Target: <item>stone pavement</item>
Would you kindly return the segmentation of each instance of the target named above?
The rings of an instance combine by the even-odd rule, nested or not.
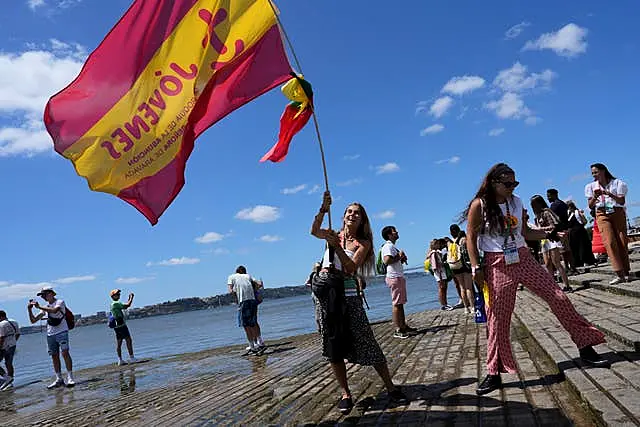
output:
[[[519,374],[503,375],[504,388],[479,398],[475,393],[478,381],[485,376],[486,328],[461,310],[449,312],[427,311],[410,316],[410,322],[421,329],[420,334],[408,339],[392,339],[392,324],[380,322],[372,326],[387,358],[392,375],[412,400],[408,406],[394,406],[389,400],[373,368],[348,365],[348,375],[357,406],[348,417],[341,416],[336,407],[340,393],[330,369],[321,356],[318,335],[312,334],[272,342],[269,351],[261,357],[241,357],[242,347],[236,346],[174,356],[127,367],[106,366],[79,372],[77,388],[51,391],[44,390],[44,383],[27,385],[0,395],[0,426],[13,426],[180,425],[331,425],[542,426],[640,425],[640,371],[638,347],[640,340],[640,281],[614,286],[607,285],[612,273],[603,266],[589,273],[571,277],[574,284],[586,286],[569,295],[577,310],[607,334],[608,342],[597,349],[613,362],[611,369],[583,368],[577,358],[577,349],[543,302],[526,290],[518,292],[512,327],[512,344],[519,367]]]
[[[392,327],[387,321],[374,325],[374,330],[387,356],[392,374],[412,400],[409,406],[395,406],[391,404],[373,368],[349,365],[348,373],[357,406],[349,416],[342,418],[336,408],[339,392],[330,370],[319,354],[319,340],[315,334],[275,342],[268,353],[261,357],[241,358],[241,348],[233,347],[154,361],[135,367],[105,367],[93,372],[78,372],[78,378],[90,377],[90,381],[83,381],[74,389],[45,392],[53,402],[37,401],[11,405],[11,398],[17,399],[20,391],[0,397],[1,425],[71,425],[76,426],[113,425],[335,425],[454,425],[537,426],[595,425],[597,419],[589,408],[582,407],[579,398],[523,325],[516,320],[513,329],[513,345],[520,367],[520,374],[504,375],[505,388],[483,397],[476,396],[477,381],[484,376],[486,334],[485,326],[475,324],[472,316],[456,310],[451,312],[427,311],[409,317],[412,323],[422,329],[418,336],[403,340],[392,338]],[[157,371],[165,382],[132,388],[127,385],[132,369]],[[117,383],[116,374],[125,379],[121,394],[105,393],[106,389]],[[223,359],[225,369],[216,369]],[[160,369],[169,364],[169,373]],[[201,368],[212,366],[209,372]]]

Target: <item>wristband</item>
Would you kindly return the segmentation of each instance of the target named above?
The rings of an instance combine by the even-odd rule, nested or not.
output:
[[[479,265],[475,265],[471,267],[472,273],[473,274],[474,274],[479,270],[481,270],[481,266]]]

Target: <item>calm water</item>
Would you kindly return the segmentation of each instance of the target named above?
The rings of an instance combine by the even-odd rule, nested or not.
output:
[[[246,342],[243,330],[237,326],[237,306],[227,306],[220,308],[129,320],[128,325],[133,337],[136,357],[156,357],[196,351]],[[264,301],[259,307],[259,319],[264,340],[275,339],[312,332],[316,330],[313,305],[310,294],[296,297]],[[105,324],[77,328],[70,332],[71,353],[75,370],[116,362],[114,333]],[[14,363],[16,370],[16,385],[52,376],[51,362],[46,350],[46,334],[24,334],[19,341]],[[409,302],[405,307],[406,314],[437,308],[437,288],[432,276],[425,276],[409,278],[407,285]],[[371,309],[366,313],[371,321],[389,319],[391,315],[390,290],[383,284],[370,284],[365,295]],[[457,301],[456,291],[450,285],[449,296],[451,302]],[[123,343],[123,354],[126,354],[126,347]]]

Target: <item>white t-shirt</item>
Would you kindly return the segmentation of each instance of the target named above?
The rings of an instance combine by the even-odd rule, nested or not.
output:
[[[585,197],[588,199],[594,197],[594,190],[598,188],[603,189],[617,196],[626,196],[628,189],[627,184],[618,178],[612,180],[604,187],[597,181],[591,182],[585,186]],[[616,202],[609,196],[602,195],[597,199],[595,207],[596,209],[601,208],[605,208],[607,205],[617,207],[623,207],[625,206]]]
[[[47,335],[52,336],[69,330],[65,317],[66,307],[64,300],[60,299],[56,299],[52,304],[48,303],[46,307],[50,308],[54,308],[58,307],[62,308],[56,313],[47,313],[47,317],[54,319],[63,319],[57,326],[53,326],[47,323]]]
[[[399,278],[404,277],[402,264],[400,260],[387,265],[386,274],[386,278]],[[386,241],[381,250],[381,254],[384,260],[384,256],[389,256],[394,257],[398,255],[400,251],[391,241]]]
[[[236,294],[238,299],[238,303],[248,300],[254,300],[255,298],[253,286],[251,281],[256,281],[248,274],[233,273],[235,274],[230,275],[228,279],[228,284]]]
[[[522,223],[523,205],[521,200],[518,196],[514,195],[509,203],[509,212],[511,219],[513,236],[515,240],[517,248],[526,247],[526,242],[522,234]],[[478,236],[478,245],[479,249],[485,252],[503,252],[503,247],[505,238],[504,234],[497,231],[489,233],[489,226],[488,221],[484,225],[484,231]],[[507,213],[506,206],[506,202],[499,205],[505,218]],[[509,235],[508,242],[513,241]],[[483,211],[483,216],[486,214]]]
[[[14,320],[8,319],[0,322],[0,337],[4,337],[4,342],[1,350],[7,350],[7,349],[16,345],[16,335],[20,333],[19,323]]]

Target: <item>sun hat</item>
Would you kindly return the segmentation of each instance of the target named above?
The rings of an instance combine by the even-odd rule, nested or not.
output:
[[[55,297],[56,293],[51,286],[45,286],[41,288],[41,290],[35,295],[43,297],[45,292],[51,292]]]

